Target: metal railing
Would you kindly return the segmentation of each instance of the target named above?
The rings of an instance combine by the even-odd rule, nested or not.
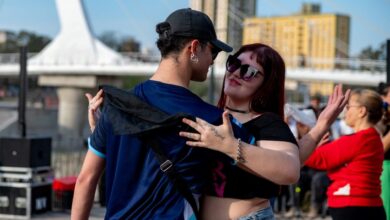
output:
[[[386,71],[386,60],[380,60],[360,59],[355,57],[347,58],[312,58],[306,57],[303,61],[301,57],[283,57],[286,63],[288,68],[299,68],[322,69],[337,69],[360,70],[384,72]],[[160,60],[160,55],[154,54],[150,54],[134,52],[127,52],[125,53],[120,53],[124,59],[123,60],[125,61],[117,65],[123,65],[141,63],[158,63]],[[0,65],[7,64],[19,64],[19,53],[0,53]],[[28,58],[33,57],[37,53],[29,53]],[[85,65],[91,65],[86,63]]]
[[[123,52],[125,53],[120,53],[124,59],[122,60],[125,61],[121,64],[142,63],[156,63],[160,61],[160,55],[153,54],[149,54],[134,52]],[[18,64],[19,62],[20,57],[19,53],[0,53],[0,65],[5,64]],[[30,58],[38,54],[39,53],[28,53],[27,57]],[[84,64],[88,66],[88,63]]]

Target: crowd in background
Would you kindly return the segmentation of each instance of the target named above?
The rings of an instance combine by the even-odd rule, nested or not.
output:
[[[347,119],[346,113],[352,108],[357,108],[364,107],[372,114],[374,106],[373,100],[382,101],[376,105],[380,105],[382,114],[376,117],[381,119],[372,127],[373,136],[379,132],[383,146],[383,152],[380,144],[376,149],[372,141],[367,147],[370,147],[368,153],[376,154],[377,158],[380,162],[375,166],[371,166],[370,172],[377,176],[381,174],[381,182],[369,182],[377,190],[370,191],[373,195],[381,192],[381,197],[385,211],[387,215],[386,219],[390,219],[389,200],[390,200],[389,179],[390,144],[389,121],[390,84],[380,83],[376,91],[370,90],[355,90],[352,94],[356,97],[357,105],[347,104],[346,109],[333,124],[329,130],[329,132],[319,144],[318,148],[326,144],[339,139],[344,136],[350,136],[360,132],[351,126],[352,122],[346,123],[346,120],[358,121],[357,117],[351,116]],[[274,204],[274,209],[286,218],[305,218],[312,219],[329,215],[328,200],[327,190],[329,186],[335,180],[328,177],[329,170],[324,167],[317,169],[312,166],[307,166],[313,158],[309,158],[309,162],[302,167],[299,181],[296,184],[288,185]],[[323,108],[323,97],[318,93],[310,97],[310,105],[303,108],[297,108],[288,104],[285,105],[285,120],[297,140],[307,133],[315,124],[319,114]],[[350,157],[349,163],[351,164],[362,159],[363,150],[360,149],[355,155]],[[358,145],[353,139],[347,139],[343,146],[334,145],[333,148],[343,148],[352,147],[346,145]],[[379,206],[380,202],[376,203],[370,200],[371,204],[360,204],[356,206]],[[363,178],[364,174],[359,174],[358,170],[356,175],[352,177],[356,179]],[[367,160],[367,164],[373,164],[376,162]],[[355,115],[354,111],[359,110],[351,110],[350,115]],[[319,157],[315,155],[315,160],[319,161]],[[364,138],[368,138],[370,135],[365,134]],[[341,169],[336,166],[331,169]],[[345,163],[345,168],[350,164]],[[375,211],[381,213],[381,209]],[[326,163],[332,163],[328,161],[323,161]],[[369,128],[372,126],[367,126],[364,128]],[[339,213],[339,217],[344,216]],[[361,214],[357,211],[356,215]],[[383,168],[382,165],[382,157],[383,159]],[[331,155],[336,157],[339,155]]]

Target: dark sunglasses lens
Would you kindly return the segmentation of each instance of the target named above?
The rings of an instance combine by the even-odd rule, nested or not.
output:
[[[231,73],[232,73],[238,69],[241,65],[241,61],[235,57],[234,57],[230,55],[227,60],[226,67],[227,71]]]
[[[249,65],[241,65],[240,70],[240,75],[241,79],[246,80],[246,81],[250,79],[252,76],[251,77],[251,72],[247,70],[249,70]]]

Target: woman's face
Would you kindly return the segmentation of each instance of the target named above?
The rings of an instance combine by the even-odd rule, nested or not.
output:
[[[358,102],[358,100],[359,96],[355,94],[356,95],[351,95],[350,99],[349,99],[348,103],[345,108],[346,108],[345,117],[345,121],[347,125],[353,128],[354,128],[355,125],[357,121],[361,119],[361,108],[364,108],[364,106]]]
[[[230,72],[226,71],[224,90],[224,92],[228,97],[230,99],[242,102],[244,101],[249,103],[252,97],[257,90],[262,84],[264,80],[264,71],[263,67],[256,62],[256,56],[252,56],[253,54],[250,50],[241,54],[236,58],[239,60],[232,61],[235,67],[230,69]],[[252,77],[246,77],[248,76],[254,76]]]

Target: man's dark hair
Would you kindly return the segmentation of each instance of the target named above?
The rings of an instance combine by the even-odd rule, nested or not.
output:
[[[166,55],[173,54],[171,53],[176,54],[180,52],[185,46],[187,43],[194,39],[193,37],[187,37],[177,36],[169,34],[170,28],[169,24],[166,23],[168,22],[163,22],[156,25],[156,31],[159,35],[158,40],[157,38],[156,44],[158,48],[160,51],[162,58],[164,58],[168,56]],[[202,48],[206,45],[207,45],[207,41],[199,39],[198,39],[200,43]]]

